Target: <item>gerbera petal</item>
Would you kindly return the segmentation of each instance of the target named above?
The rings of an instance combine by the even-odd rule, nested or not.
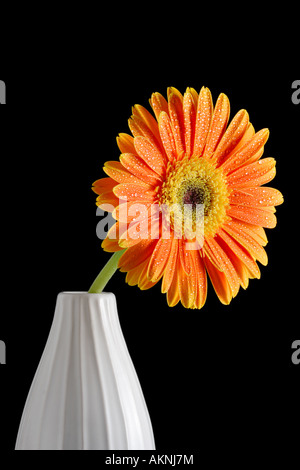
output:
[[[141,271],[141,273],[138,281],[138,285],[141,290],[146,290],[154,286],[158,281],[159,280],[153,281],[149,280],[147,274],[148,268],[148,264],[150,263],[146,263]]]
[[[227,279],[224,273],[218,270],[210,261],[206,256],[204,262],[209,276],[214,289],[218,297],[222,304],[228,305],[232,299],[232,295],[230,287]]]
[[[137,222],[135,220],[130,223],[123,232],[119,239],[119,243],[122,248],[127,248],[131,247],[139,242],[144,239],[159,239],[160,220],[155,215],[148,218],[138,218]]]
[[[152,186],[144,184],[140,184],[122,183],[114,187],[113,192],[116,197],[125,201],[130,201],[134,200],[139,201],[154,201],[157,194],[154,190]]]
[[[117,138],[117,143],[119,148],[122,153],[135,153],[135,149],[133,139],[133,137],[125,133],[120,133],[118,137]]]
[[[254,259],[259,261],[262,265],[267,265],[268,261],[266,252],[263,247],[252,235],[255,235],[248,228],[245,224],[236,220],[232,219],[223,226],[223,230],[230,234],[236,240],[251,254]]]
[[[139,278],[146,264],[147,266],[148,264],[148,259],[141,263],[141,265],[137,266],[128,272],[126,275],[125,281],[131,286],[137,285],[139,280]]]
[[[127,224],[122,223],[120,222],[116,222],[109,230],[105,238],[102,243],[102,247],[107,251],[111,251],[109,250],[113,247],[116,247],[116,243],[118,246],[119,239],[127,228]],[[118,251],[123,248],[119,247],[113,251]]]
[[[158,281],[162,276],[170,254],[172,243],[172,239],[166,239],[160,238],[157,243],[155,248],[152,254],[148,267],[148,276],[149,280],[154,281]]]
[[[283,203],[283,197],[281,193],[277,190],[273,188],[267,187],[256,187],[254,188],[248,188],[244,190],[234,190],[230,196],[229,200],[230,204],[235,205],[239,205],[254,207],[261,207],[274,206],[279,205]]]
[[[114,252],[123,250],[123,248],[119,246],[118,239],[111,239],[106,237],[103,241],[101,245],[102,248],[107,252]]]
[[[150,104],[155,114],[157,121],[159,120],[160,114],[161,112],[165,112],[168,113],[168,103],[167,101],[160,93],[156,92],[157,93],[153,93],[150,100]]]
[[[127,249],[122,255],[119,261],[118,266],[121,272],[126,272],[140,265],[147,259],[151,259],[150,258],[155,247],[157,242],[157,240],[146,239],[142,239],[139,243]]]
[[[191,271],[191,266],[190,251],[192,250],[187,250],[186,247],[186,242],[184,239],[180,239],[179,242],[179,253],[181,265],[183,270],[186,274],[186,275],[190,275]]]
[[[170,255],[166,265],[163,277],[162,285],[161,289],[162,293],[166,293],[169,289],[171,285],[173,278],[174,272],[176,272],[176,266],[178,254],[178,239],[172,238],[172,244],[170,252]]]
[[[247,188],[251,187],[260,186],[267,183],[272,180],[275,176],[276,172],[275,166],[277,162],[272,158],[266,158],[242,167],[238,169],[232,173],[227,177],[227,182],[230,187],[237,189]]]
[[[176,146],[177,154],[178,155],[182,154],[185,150],[184,127],[184,121],[182,103],[182,99],[176,93],[172,92],[169,96],[168,102],[169,108],[169,114],[171,121],[172,128]]]
[[[207,158],[211,158],[226,128],[228,122],[230,111],[230,104],[227,96],[223,93],[221,93],[218,98],[216,104],[211,123],[203,156]]]
[[[170,286],[167,291],[167,301],[169,306],[172,307],[176,306],[180,300],[180,296],[179,289],[178,281],[179,275],[178,277],[178,273],[177,269],[172,277],[172,278]]]
[[[194,144],[193,155],[201,156],[206,143],[207,137],[210,127],[213,111],[213,105],[212,98],[209,88],[202,87],[199,95],[198,102],[196,118]]]
[[[116,161],[107,161],[104,166],[103,169],[108,176],[109,176],[118,183],[127,183],[138,184],[148,186],[150,185],[146,184],[138,178],[134,176],[131,172],[127,171],[121,163]]]
[[[120,202],[119,198],[115,196],[113,192],[109,191],[109,192],[102,193],[97,197],[96,201],[96,205],[104,210],[108,212],[112,212],[116,206],[117,207],[120,203]]]
[[[219,236],[240,260],[241,262],[245,264],[252,276],[256,278],[260,278],[260,271],[258,266],[252,257],[246,249],[222,229],[220,229],[218,233]]]
[[[194,132],[195,126],[196,110],[196,106],[192,94],[188,91],[186,91],[183,98],[183,113],[184,125],[185,147],[185,152],[187,156],[191,156],[193,150]]]
[[[188,92],[190,92],[193,98],[196,109],[197,109],[198,99],[198,95],[197,91],[193,88],[192,87],[188,87],[186,90]]]
[[[145,162],[150,168],[160,176],[164,175],[166,169],[165,164],[165,160],[163,155],[157,147],[152,144],[147,138],[140,136],[134,138],[134,142],[135,148],[138,154]]]
[[[269,129],[263,129],[258,132],[250,139],[240,148],[235,152],[229,156],[225,162],[221,166],[224,173],[228,174],[234,171],[241,166],[248,162],[251,162],[254,157],[258,154],[261,156],[263,152],[263,148],[268,139],[269,135]],[[260,150],[262,153],[260,154]]]
[[[159,175],[150,168],[141,157],[138,156],[131,153],[125,153],[120,156],[120,160],[124,168],[125,168],[131,173],[144,182],[149,184],[153,184],[155,186],[160,183],[161,179]]]
[[[228,127],[223,136],[215,151],[213,158],[217,165],[220,166],[230,152],[234,149],[245,133],[249,123],[249,116],[246,110],[240,110],[235,116]]]
[[[196,276],[196,289],[197,291],[195,301],[195,307],[199,309],[202,308],[206,301],[207,293],[207,279],[205,267],[203,260],[200,254],[199,250],[192,250],[190,256],[192,262],[194,266],[194,272]]]
[[[166,154],[170,162],[175,161],[177,156],[176,147],[174,136],[173,134],[171,122],[169,117],[167,113],[163,111],[160,114],[158,124],[161,138]]]
[[[135,201],[129,201],[124,202],[116,207],[111,215],[117,220],[124,223],[131,223],[134,219],[139,218],[139,220],[150,217],[151,213],[151,209],[152,203],[150,202],[139,202]]]
[[[255,225],[259,225],[266,228],[274,228],[276,225],[276,216],[272,212],[268,210],[264,210],[253,207],[249,207],[243,206],[244,207],[236,206],[231,206],[227,211],[228,215],[242,221]]]
[[[186,308],[191,308],[194,303],[195,297],[195,293],[196,295],[195,288],[193,291],[192,286],[190,280],[190,276],[187,276],[182,267],[181,263],[179,263],[177,267],[178,281],[178,285],[180,298],[182,305]]]
[[[160,141],[160,137],[158,129],[158,124],[154,117],[151,114],[147,109],[140,105],[135,105],[132,110],[134,116],[139,116],[150,130],[153,134],[159,143]]]
[[[225,275],[228,281],[233,297],[237,295],[240,286],[238,277],[236,272],[229,258],[226,253],[221,246],[223,244],[218,242],[219,239],[217,235],[215,238],[210,238],[205,241],[205,245],[208,245],[215,258],[220,269]]]
[[[128,122],[129,123],[129,127],[134,137],[139,137],[141,136],[147,138],[150,143],[152,144],[153,148],[155,148],[160,152],[164,149],[160,141],[159,137],[159,141],[155,136],[152,131],[147,125],[141,117],[137,115],[132,115]]]
[[[112,180],[111,178],[101,178],[93,183],[93,185],[92,189],[95,193],[99,195],[107,193],[111,193],[114,187],[116,186],[117,182]]]
[[[171,94],[173,94],[177,96],[181,101],[182,103],[183,99],[183,95],[182,94],[177,88],[173,87],[168,87],[167,90],[167,96],[169,101]]]
[[[249,122],[246,130],[240,141],[238,142],[236,146],[229,154],[226,159],[230,157],[230,156],[238,151],[255,135],[255,131],[253,125]]]

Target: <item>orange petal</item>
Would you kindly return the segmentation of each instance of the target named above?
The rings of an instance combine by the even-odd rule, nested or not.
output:
[[[230,287],[226,277],[224,273],[218,270],[210,261],[206,256],[204,261],[206,268],[214,289],[218,297],[222,304],[228,305],[232,299],[232,295]]]
[[[199,250],[191,250],[191,259],[194,266],[194,272],[196,275],[196,288],[197,292],[195,300],[195,307],[199,309],[202,308],[206,301],[207,293],[207,279],[205,266],[202,258],[200,255]]]
[[[109,230],[106,236],[101,245],[104,250],[110,252],[114,252],[122,250],[123,248],[119,246],[119,238],[126,229],[127,225],[122,223],[116,222]]]
[[[160,141],[160,136],[159,138],[159,142],[158,140],[155,136],[152,131],[147,125],[141,117],[137,115],[132,115],[128,122],[129,123],[129,127],[134,137],[143,137],[147,138],[150,143],[157,149],[157,151],[161,152],[163,151],[163,147]]]
[[[253,136],[236,152],[229,156],[225,162],[221,165],[224,173],[228,174],[234,171],[241,166],[248,162],[251,162],[254,157],[259,153],[259,159],[263,152],[263,148],[268,139],[269,135],[269,129],[262,129]],[[262,150],[261,155],[259,152]]]
[[[150,103],[155,114],[157,121],[159,120],[160,114],[161,112],[165,112],[168,113],[168,103],[164,97],[159,93],[155,92],[157,93],[153,93],[150,100]]]
[[[92,189],[95,193],[99,195],[107,193],[111,193],[113,189],[116,185],[117,184],[116,181],[115,181],[110,178],[101,178],[93,183],[93,185]]]
[[[142,220],[142,218],[148,218],[151,214],[151,202],[146,202],[129,201],[121,204],[115,208],[112,214],[113,217],[121,222],[126,223],[130,223],[139,216],[139,220]]]
[[[140,179],[134,176],[131,172],[127,171],[121,163],[116,161],[107,161],[103,169],[107,175],[111,177],[114,180],[119,183],[130,183],[143,185],[148,186],[148,184],[143,183]]]
[[[277,162],[272,158],[266,158],[244,166],[238,169],[232,173],[227,177],[227,181],[228,185],[236,189],[248,188],[262,185],[267,183],[272,180],[275,176],[276,172],[275,166]]]
[[[230,249],[228,252],[232,251],[241,261],[241,262],[245,264],[252,276],[256,278],[260,278],[260,271],[256,263],[253,258],[245,248],[241,245],[222,229],[219,229],[218,234]],[[233,262],[232,257],[231,260]]]
[[[218,266],[220,266],[220,269],[225,275],[229,284],[233,298],[237,295],[240,286],[238,277],[236,272],[228,256],[222,247],[222,243],[219,239],[218,235],[214,238],[210,238],[205,240],[205,245],[207,244],[213,253],[216,260]]]
[[[147,239],[151,238],[152,240],[159,239],[160,224],[160,220],[155,215],[152,217],[146,218],[142,216],[141,218],[138,217],[136,221],[132,221],[120,237],[119,243],[122,248],[127,248],[137,244],[143,239]]]
[[[236,146],[228,155],[226,159],[226,160],[238,151],[255,135],[255,131],[253,126],[249,121],[248,126],[244,134],[241,139]]]
[[[149,262],[146,262],[142,270],[139,278],[138,285],[141,290],[146,290],[154,286],[158,281],[153,281],[149,280],[147,275],[148,267]]]
[[[184,127],[184,121],[182,104],[182,100],[177,93],[172,92],[169,96],[169,114],[171,121],[172,128],[176,146],[177,154],[178,155],[185,151]]]
[[[135,153],[135,150],[133,141],[133,137],[125,133],[120,133],[118,137],[117,138],[117,143],[119,148],[122,153]]]
[[[266,252],[257,239],[254,238],[254,233],[248,228],[246,224],[237,220],[232,219],[224,224],[223,229],[242,245],[252,256],[255,260],[257,259],[262,265],[267,265],[268,261]]]
[[[158,129],[158,124],[154,117],[151,114],[147,109],[140,105],[135,105],[133,108],[133,115],[135,116],[139,116],[152,133],[157,140],[159,143],[160,141],[160,137]]]
[[[192,94],[188,91],[184,93],[183,102],[183,112],[184,126],[185,148],[185,152],[187,156],[191,156],[193,151],[194,132],[195,128],[196,108]]]
[[[138,266],[129,271],[128,272],[126,275],[125,281],[131,286],[137,285],[142,271],[145,265],[148,265],[148,259],[146,260]]]
[[[153,252],[149,263],[148,270],[148,276],[149,280],[154,281],[158,281],[162,276],[170,254],[172,243],[172,239],[166,239],[160,238]]]
[[[259,225],[266,228],[274,228],[276,225],[276,216],[272,212],[268,210],[264,210],[253,207],[239,206],[231,206],[227,211],[228,215],[242,221],[255,225]]]
[[[228,127],[223,136],[215,151],[213,158],[217,163],[217,166],[220,166],[230,152],[236,147],[238,143],[241,139],[246,131],[249,123],[249,116],[246,110],[240,110],[235,116]]]
[[[121,257],[119,261],[118,266],[121,272],[127,272],[143,263],[146,259],[150,258],[155,247],[157,242],[157,240],[146,239],[148,240],[142,240],[137,244],[132,247],[128,248]]]
[[[230,196],[229,203],[235,205],[243,205],[253,207],[259,206],[261,207],[274,206],[279,205],[283,203],[283,197],[281,193],[277,190],[273,188],[267,187],[257,187],[255,188],[248,188],[244,190],[234,190]]]
[[[165,160],[163,155],[158,148],[151,143],[147,138],[140,136],[134,138],[135,147],[138,154],[146,163],[151,169],[159,175],[164,175],[166,169],[165,164]]]
[[[114,208],[118,206],[122,201],[120,201],[118,197],[115,196],[113,192],[108,192],[99,195],[96,200],[96,205],[106,211],[111,212],[115,209]]]
[[[161,180],[158,174],[153,171],[145,162],[142,158],[138,156],[131,153],[125,153],[120,156],[120,160],[124,168],[125,168],[131,173],[141,180],[146,183],[153,184],[155,187]]]
[[[203,156],[209,158],[211,157],[215,150],[226,128],[228,122],[230,111],[230,104],[227,96],[223,93],[221,93],[218,98],[216,104],[211,123]]]
[[[125,183],[116,185],[113,190],[115,196],[120,199],[127,201],[154,201],[157,194],[154,190],[152,186],[144,184],[138,184]]]
[[[178,274],[177,269],[172,277],[171,283],[167,291],[167,301],[169,306],[172,307],[177,305],[180,300],[179,286],[178,283]]]
[[[179,90],[174,87],[168,87],[167,90],[167,96],[169,101],[171,94],[173,94],[177,96],[181,101],[182,103],[183,97],[183,96]]]
[[[186,275],[190,275],[191,271],[191,261],[190,256],[191,250],[187,250],[186,247],[186,241],[183,239],[179,239],[179,255],[182,268]]]
[[[163,277],[162,285],[161,289],[162,293],[166,293],[169,289],[172,283],[174,272],[176,272],[176,268],[178,253],[178,239],[172,238],[172,244],[170,252],[170,255],[166,265]]]
[[[196,118],[195,133],[193,155],[201,156],[206,143],[207,138],[211,122],[213,111],[213,106],[212,97],[209,89],[202,86],[199,96],[198,100],[198,104]]]
[[[170,162],[176,160],[177,154],[176,150],[176,146],[171,123],[170,119],[167,113],[163,111],[160,115],[159,118],[159,122],[158,122],[161,139],[167,156]]]
[[[188,87],[186,90],[186,91],[191,93],[191,95],[192,95],[196,110],[197,110],[198,100],[198,95],[197,91],[193,88],[192,87]]]
[[[114,252],[123,250],[123,248],[119,246],[118,241],[119,240],[115,239],[105,238],[102,243],[101,246],[105,252]]]
[[[195,294],[196,294],[195,290],[196,289],[192,290],[192,286],[190,280],[190,276],[187,276],[185,272],[184,272],[180,263],[179,264],[178,268],[177,266],[178,281],[178,285],[180,298],[182,305],[186,308],[192,308],[190,307],[194,304],[195,298]]]

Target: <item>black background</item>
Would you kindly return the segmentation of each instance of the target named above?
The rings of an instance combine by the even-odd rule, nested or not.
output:
[[[168,42],[162,48],[156,41],[150,46],[137,41],[132,30],[126,45],[121,41],[127,30],[121,28],[120,39],[114,46],[113,38],[91,33],[76,40],[67,39],[53,51],[51,41],[38,52],[36,41],[32,41],[33,52],[20,46],[18,59],[2,62],[0,79],[5,80],[7,87],[7,106],[1,109],[1,174],[2,304],[0,320],[0,339],[6,342],[7,364],[0,367],[0,445],[3,450],[13,450],[24,403],[51,326],[57,294],[62,291],[86,291],[110,255],[103,252],[96,236],[96,226],[100,219],[96,215],[95,195],[91,190],[92,182],[104,176],[102,169],[104,161],[118,159],[119,153],[115,138],[119,132],[128,132],[127,121],[131,113],[131,106],[137,103],[147,107],[152,92],[158,91],[165,95],[168,86],[176,86],[182,93],[188,85],[199,91],[203,85],[209,87],[215,101],[220,92],[225,92],[231,101],[231,118],[241,108],[247,109],[256,131],[266,126],[271,130],[264,156],[277,159],[277,177],[269,184],[284,192],[285,203],[277,209],[278,225],[274,230],[267,230],[269,264],[261,269],[262,279],[251,281],[248,289],[239,293],[229,306],[222,306],[210,286],[207,301],[202,310],[186,310],[180,305],[169,309],[159,284],[147,291],[125,285],[125,274],[117,272],[106,288],[116,294],[120,319],[126,342],[141,383],[152,421],[157,449],[189,450],[194,451],[228,442],[227,449],[246,446],[249,453],[261,448],[280,450],[286,437],[290,451],[294,448],[299,428],[299,405],[300,367],[291,363],[291,343],[300,337],[298,268],[299,132],[300,105],[291,103],[292,82],[299,78],[292,63],[287,69],[284,57],[258,63],[249,51],[246,60],[238,61],[234,55],[230,58],[218,51],[212,64],[197,45],[187,50],[171,48]]]

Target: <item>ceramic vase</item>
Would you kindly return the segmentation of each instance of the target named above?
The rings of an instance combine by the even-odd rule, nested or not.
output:
[[[46,345],[27,398],[20,425],[16,445],[16,450],[132,450],[155,449],[153,433],[150,419],[140,384],[127,348],[120,326],[115,295],[111,293],[92,294],[81,292],[63,292],[58,295],[53,322]]]

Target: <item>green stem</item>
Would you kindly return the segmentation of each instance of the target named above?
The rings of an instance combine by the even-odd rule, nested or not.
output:
[[[121,250],[123,251],[118,251],[114,253],[106,264],[101,271],[93,283],[88,292],[89,293],[101,293],[110,279],[118,268],[118,262],[121,256],[124,252],[126,250]]]

